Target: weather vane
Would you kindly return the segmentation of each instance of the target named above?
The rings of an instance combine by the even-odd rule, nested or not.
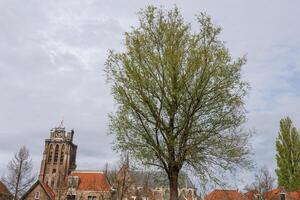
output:
[[[64,120],[61,120],[59,127],[60,128],[64,128]]]

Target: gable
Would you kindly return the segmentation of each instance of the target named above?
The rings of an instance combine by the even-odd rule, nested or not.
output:
[[[0,193],[6,194],[10,194],[10,193],[6,186],[3,182],[0,181]]]
[[[49,187],[45,184],[39,181],[37,181],[25,194],[21,199],[22,200],[34,200],[36,199],[35,196],[38,192],[39,194],[39,199],[42,200],[54,200],[54,194],[50,187]]]
[[[37,185],[27,194],[25,198],[23,198],[21,199],[28,200],[34,200],[35,198],[36,193],[39,192],[40,199],[51,200],[48,196],[44,189],[43,188],[39,183],[38,185]]]

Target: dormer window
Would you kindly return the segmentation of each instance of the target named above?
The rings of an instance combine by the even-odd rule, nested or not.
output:
[[[280,193],[280,200],[286,200],[286,193]]]
[[[35,194],[35,198],[36,200],[40,199],[40,192],[38,190]]]

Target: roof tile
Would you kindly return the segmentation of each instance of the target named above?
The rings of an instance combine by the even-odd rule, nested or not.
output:
[[[101,172],[97,172],[79,171],[74,171],[69,175],[72,176],[78,176],[79,178],[79,183],[78,190],[87,191],[110,191],[111,187],[106,178],[105,174]]]
[[[209,193],[205,198],[205,200],[247,200],[247,198],[242,195],[238,190],[229,190],[217,189]]]

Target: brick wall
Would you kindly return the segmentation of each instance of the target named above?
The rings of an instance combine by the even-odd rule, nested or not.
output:
[[[40,198],[38,199],[43,200],[50,200],[50,199],[44,190],[40,185],[37,185],[25,198],[24,200],[36,200],[35,197],[36,192],[40,192]]]

